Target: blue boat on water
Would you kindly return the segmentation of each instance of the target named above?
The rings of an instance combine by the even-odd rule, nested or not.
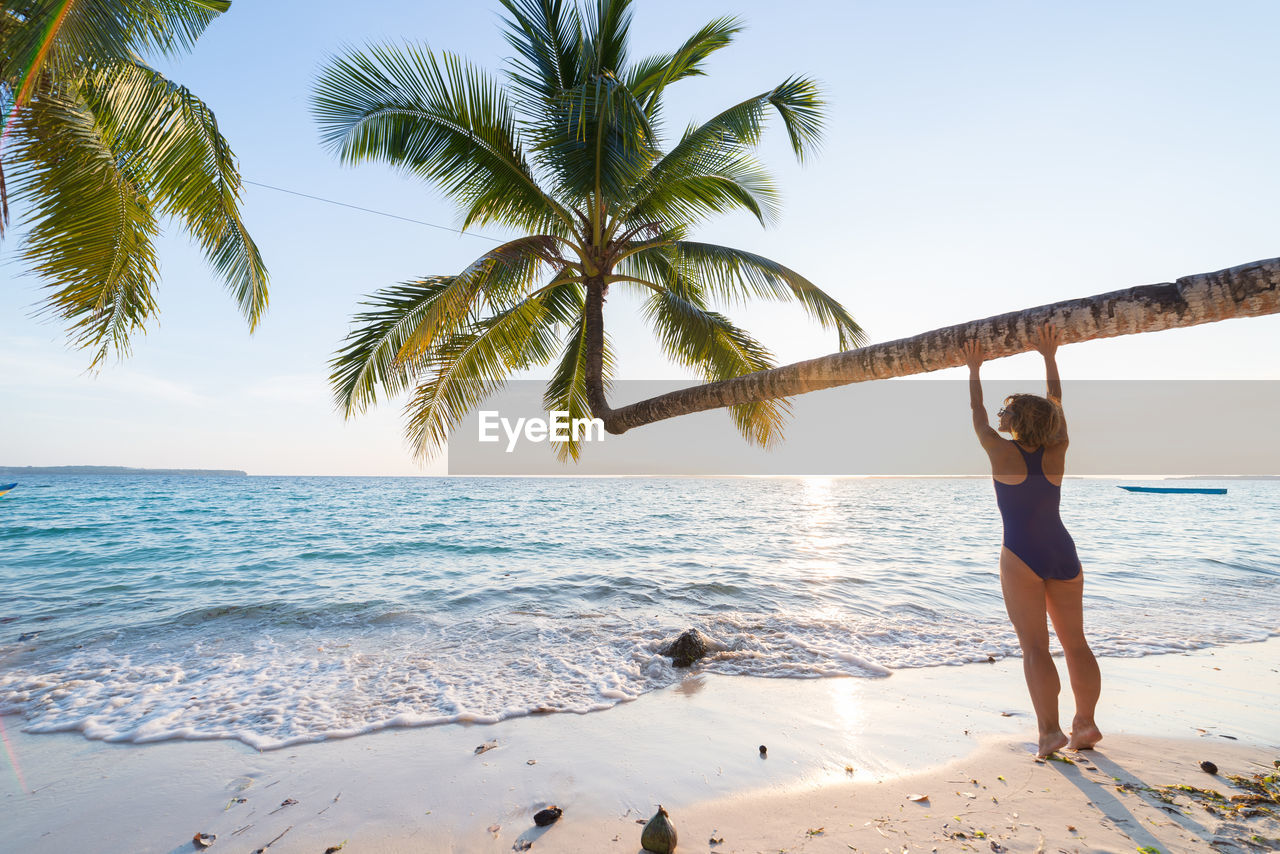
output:
[[[0,496],[4,495],[18,485],[16,482],[5,485],[0,485]]]
[[[1122,485],[1118,487],[1131,492],[1144,493],[1154,493],[1167,494],[1171,493],[1186,494],[1213,494],[1218,495],[1227,493],[1227,488],[1179,487],[1150,487]]]

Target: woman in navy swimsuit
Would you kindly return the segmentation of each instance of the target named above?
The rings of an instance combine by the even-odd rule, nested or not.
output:
[[[979,371],[985,355],[980,341],[965,342],[963,353],[970,372],[969,386],[974,429],[991,462],[996,496],[1005,529],[999,565],[1003,597],[1022,650],[1024,671],[1039,727],[1038,755],[1044,757],[1061,748],[1089,749],[1102,738],[1093,717],[1100,690],[1100,670],[1084,636],[1082,613],[1083,574],[1073,541],[1059,517],[1059,503],[1068,439],[1061,403],[1062,392],[1055,356],[1060,339],[1055,328],[1045,323],[1035,344],[1046,363],[1047,398],[1028,394],[1010,395],[1000,410],[998,430],[1014,437],[1006,440],[990,426],[983,400]],[[1046,613],[1063,648],[1076,708],[1069,739],[1060,727],[1058,712],[1059,676],[1050,652]]]

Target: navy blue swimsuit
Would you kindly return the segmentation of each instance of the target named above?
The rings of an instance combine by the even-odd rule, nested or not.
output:
[[[1074,542],[1062,522],[1059,513],[1061,487],[1048,481],[1042,470],[1043,446],[1032,452],[1025,451],[1014,442],[1023,457],[1027,471],[1026,479],[1017,484],[1005,484],[993,479],[997,501],[1003,521],[1003,545],[1019,558],[1041,578],[1067,580],[1077,577],[1081,568]]]

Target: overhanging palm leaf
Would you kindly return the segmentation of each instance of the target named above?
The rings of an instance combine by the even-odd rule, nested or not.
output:
[[[559,351],[543,403],[574,418],[601,417],[609,430],[612,414],[604,393],[614,366],[603,324],[603,306],[609,285],[646,288],[645,313],[671,358],[710,379],[726,379],[770,367],[769,351],[712,306],[759,297],[797,301],[847,347],[860,340],[861,330],[841,304],[790,268],[751,253],[684,240],[691,225],[718,214],[744,210],[766,224],[776,219],[780,201],[772,179],[753,155],[769,114],[776,111],[800,160],[815,150],[822,128],[822,100],[813,81],[795,76],[688,129],[669,151],[662,151],[661,99],[671,84],[705,73],[706,61],[741,29],[734,19],[713,20],[672,52],[629,64],[627,45],[632,13],[631,0],[501,0],[507,11],[504,36],[514,50],[503,86],[454,56],[437,58],[424,48],[371,48],[336,59],[318,80],[313,106],[326,144],[347,163],[378,159],[425,178],[455,202],[465,225],[489,222],[536,233],[537,249],[513,241],[502,258],[488,253],[461,273],[391,290],[378,299],[333,362],[335,393],[348,415],[374,401],[376,386],[394,394],[414,382],[422,382],[408,404],[409,434],[418,453],[433,454],[464,413],[523,364],[543,364]],[[734,421],[749,440],[767,445],[779,439],[786,405],[747,404],[733,410]],[[556,448],[562,460],[578,459],[580,446],[573,442]],[[565,300],[561,311],[547,311],[552,296]]]
[[[51,291],[45,307],[71,323],[70,331],[77,346],[97,348],[91,364],[102,362],[111,347],[127,353],[129,334],[141,329],[156,307],[153,291],[158,269],[152,240],[159,232],[155,214],[140,177],[123,167],[87,104],[72,92],[59,97],[42,97],[19,115],[13,154],[26,168],[19,174],[15,194],[19,201],[30,206],[30,228],[21,255]]]
[[[184,87],[176,85],[140,62],[117,62],[85,77],[83,95],[119,159],[135,164],[147,196],[155,201],[157,211],[179,218],[204,251],[215,271],[222,276],[253,331],[268,306],[267,274],[258,249],[246,229],[238,211],[240,180],[233,152],[220,133],[213,111]]]
[[[6,116],[4,161],[0,166],[0,236],[4,233],[9,189],[30,229],[19,253],[51,290],[44,307],[69,321],[74,342],[94,349],[94,367],[112,350],[127,353],[130,334],[142,331],[156,310],[154,292],[159,272],[153,244],[161,217],[175,217],[193,237],[231,292],[253,330],[267,307],[267,272],[238,210],[240,182],[235,159],[209,108],[189,91],[168,81],[141,61],[141,52],[170,54],[189,48],[212,20],[231,5],[225,0],[12,0],[0,8],[0,103]]]
[[[44,73],[58,77],[73,76],[90,65],[135,59],[139,52],[171,55],[188,50],[217,15],[230,9],[230,0],[99,0],[72,2],[65,0],[5,0],[2,15],[20,21],[20,25],[0,29],[0,77],[11,79]]]

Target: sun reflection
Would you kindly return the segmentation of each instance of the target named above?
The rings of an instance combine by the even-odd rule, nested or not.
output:
[[[843,749],[839,752],[850,758],[861,756],[859,747],[865,743],[863,737],[866,724],[866,710],[862,695],[866,680],[855,678],[831,679],[831,698],[835,728],[844,735]],[[852,774],[857,777],[858,770],[856,761],[848,767],[853,769]]]
[[[837,541],[835,534],[839,527],[839,505],[835,478],[817,476],[801,478],[801,491],[797,501],[800,511],[794,530],[796,548],[805,556],[809,572],[828,573],[836,570],[830,552]]]

